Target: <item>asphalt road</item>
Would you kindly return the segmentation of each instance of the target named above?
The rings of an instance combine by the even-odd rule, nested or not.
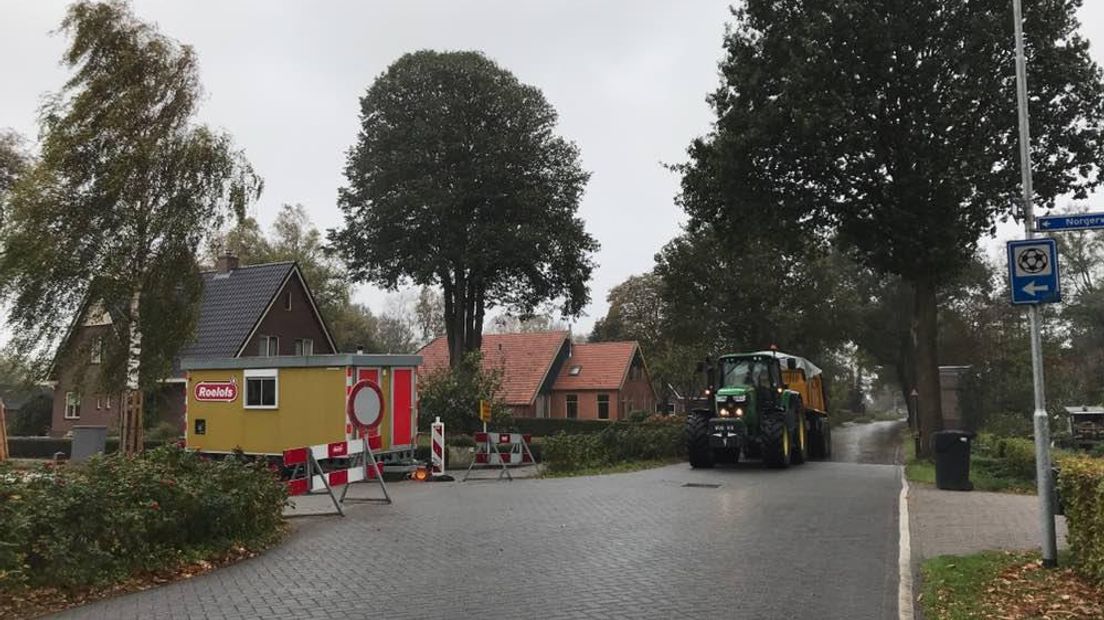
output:
[[[768,471],[753,463],[704,471],[678,465],[634,473],[578,478],[392,485],[393,505],[352,504],[345,517],[316,517],[297,521],[297,531],[286,544],[260,557],[186,581],[93,604],[70,612],[69,617],[148,618],[316,617],[321,618],[465,618],[479,615],[552,618],[667,618],[685,616],[740,618],[897,618],[898,467],[852,462],[814,462],[782,471]],[[874,446],[892,435],[888,424],[841,428],[835,434],[836,458],[862,461],[883,460],[896,449]],[[359,485],[353,495],[370,495],[379,490]]]
[[[902,433],[907,424],[905,420],[856,424],[848,423],[840,427],[832,429],[833,451],[833,461],[867,464],[903,464],[900,439]]]

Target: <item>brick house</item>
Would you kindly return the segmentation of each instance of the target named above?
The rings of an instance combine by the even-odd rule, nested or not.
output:
[[[636,342],[573,343],[567,331],[483,335],[482,349],[484,369],[502,371],[501,397],[514,416],[521,417],[621,420],[634,411],[655,411],[656,397],[641,350]],[[423,359],[418,375],[424,377],[449,366],[447,340],[443,337],[430,342],[418,353]]]
[[[203,284],[195,337],[179,354],[172,375],[162,382],[162,389],[153,395],[162,419],[183,425],[185,376],[179,369],[179,359],[322,354],[336,353],[334,341],[298,265],[292,261],[240,267],[237,257],[227,255],[220,258],[215,269],[201,274]],[[51,435],[64,436],[76,425],[101,425],[113,428],[118,422],[119,404],[117,396],[96,393],[101,352],[97,343],[111,329],[111,318],[93,304],[75,323],[58,354],[50,377],[55,386]]]

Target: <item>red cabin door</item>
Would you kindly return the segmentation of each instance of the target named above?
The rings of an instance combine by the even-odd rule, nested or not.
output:
[[[395,368],[392,372],[392,401],[393,407],[392,440],[391,445],[392,449],[409,449],[414,444],[415,423],[413,417],[414,411],[413,406],[414,372],[413,368]]]

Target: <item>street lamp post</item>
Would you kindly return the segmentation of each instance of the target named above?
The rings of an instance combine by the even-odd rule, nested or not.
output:
[[[1049,424],[1046,410],[1040,328],[1040,312],[1038,304],[1029,304],[1028,309],[1029,314],[1034,394],[1034,409],[1033,416],[1035,439],[1037,485],[1040,508],[1043,565],[1052,567],[1057,565],[1055,521],[1055,499],[1051,466],[1049,431]],[[1013,0],[1016,61],[1016,72],[1023,199],[1023,215],[1026,240],[1036,237],[1033,207],[1033,195],[1030,146],[1030,137],[1022,15],[1022,0]]]

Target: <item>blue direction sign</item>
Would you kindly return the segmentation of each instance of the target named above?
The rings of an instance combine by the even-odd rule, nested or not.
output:
[[[1063,215],[1043,216],[1036,218],[1036,230],[1048,232],[1076,230],[1082,230],[1104,228],[1104,212],[1087,213]]]
[[[1007,242],[1011,291],[1012,304],[1032,304],[1053,303],[1061,301],[1057,248],[1055,239],[1042,238]]]

